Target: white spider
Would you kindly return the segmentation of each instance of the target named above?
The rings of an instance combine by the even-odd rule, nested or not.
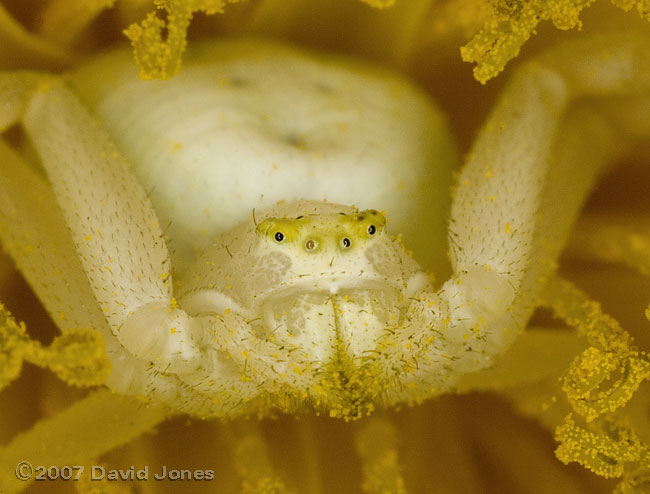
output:
[[[309,408],[354,418],[380,404],[411,402],[447,391],[466,374],[488,367],[520,334],[585,197],[612,152],[611,128],[588,108],[568,106],[579,98],[608,94],[645,97],[650,91],[645,37],[617,35],[568,46],[519,69],[476,142],[455,188],[448,233],[452,273],[437,289],[395,236],[386,231],[384,214],[322,201],[326,199],[382,209],[398,219],[395,231],[408,229],[413,237],[404,239],[431,265],[440,266],[439,231],[445,214],[426,209],[444,203],[448,163],[431,172],[430,161],[435,152],[449,163],[447,147],[419,143],[435,124],[431,111],[407,84],[383,74],[262,42],[204,46],[188,59],[184,74],[168,83],[131,82],[125,54],[108,55],[65,81],[57,77],[27,72],[1,74],[2,129],[19,122],[31,139],[50,184],[3,142],[1,239],[62,330],[83,326],[103,332],[113,371],[108,386],[121,393],[146,396],[154,403],[199,416],[230,416],[272,408],[293,411]],[[304,126],[304,114],[319,115],[330,127],[282,131],[285,146],[293,147],[286,166],[306,162],[282,176],[280,189],[259,169],[245,168],[241,175],[214,169],[193,179],[200,200],[187,193],[188,170],[149,170],[155,178],[169,178],[150,195],[179,192],[189,205],[163,198],[157,214],[123,154],[155,164],[157,159],[187,148],[186,168],[211,153],[234,148],[233,161],[248,166],[248,154],[285,153],[263,128],[269,147],[261,148],[248,132],[270,117],[262,107],[255,119],[234,105],[233,94],[259,82],[257,97],[239,100],[251,111],[264,100],[296,115],[280,120]],[[174,122],[199,122],[180,146],[165,136],[167,152],[147,158],[151,141],[132,141],[161,119],[152,108],[143,121],[111,108],[135,106],[148,93],[157,95],[169,120],[168,101],[175,103]],[[346,140],[331,129],[341,124],[365,131],[372,137]],[[336,139],[362,150],[341,166]],[[216,239],[200,233],[207,203],[208,213],[224,213],[210,228]],[[194,135],[224,118],[229,125],[193,144]],[[414,116],[421,120],[395,139],[401,154],[394,154],[389,139]],[[268,197],[246,192],[246,183],[260,181],[269,186]],[[158,215],[172,222],[171,259]],[[366,100],[354,106],[367,92],[373,101],[394,98],[389,106],[376,109]],[[300,182],[325,185],[326,192],[300,187]],[[207,112],[216,102],[232,104],[216,114]],[[201,187],[216,174],[218,191]],[[206,97],[204,81],[210,81],[212,97]],[[344,120],[351,104],[356,120]],[[227,87],[225,96],[213,90],[220,84]],[[309,139],[322,138],[315,152]],[[196,249],[203,254],[188,268]],[[378,165],[376,154],[389,156]],[[103,124],[80,100],[100,115]],[[223,147],[211,148],[212,138]]]

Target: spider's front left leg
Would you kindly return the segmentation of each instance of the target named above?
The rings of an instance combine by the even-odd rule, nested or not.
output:
[[[461,174],[453,202],[449,235],[453,274],[437,293],[420,293],[414,295],[404,319],[404,330],[394,338],[396,344],[382,346],[384,367],[401,370],[403,377],[398,378],[403,387],[392,399],[413,399],[451,387],[461,375],[488,367],[495,357],[507,349],[521,331],[536,305],[540,291],[555,268],[556,260],[584,200],[604,167],[619,150],[626,136],[604,119],[590,98],[629,96],[634,99],[650,93],[649,61],[646,48],[649,37],[644,33],[628,33],[592,38],[554,51],[522,66],[515,74],[475,143],[470,157]]]
[[[40,157],[68,226],[82,266],[89,280],[95,297],[113,334],[127,352],[152,367],[155,373],[181,379],[183,383],[161,393],[172,403],[182,387],[211,395],[200,402],[217,400],[225,404],[252,396],[257,392],[251,384],[240,382],[240,376],[213,351],[205,351],[206,321],[190,318],[176,303],[173,297],[170,261],[160,225],[145,192],[130,172],[129,166],[102,127],[59,79],[48,78],[24,101],[23,124]],[[184,402],[183,407],[191,411],[194,405]],[[119,362],[114,362],[114,372],[120,372]],[[218,326],[222,321],[209,321]],[[124,376],[126,381],[134,376]]]
[[[399,343],[406,340],[415,351],[408,353],[399,350],[386,352],[395,365],[400,361],[407,363],[400,382],[405,386],[390,399],[395,400],[418,398],[421,394],[439,393],[451,387],[461,375],[489,366],[495,356],[505,350],[516,337],[530,309],[522,303],[522,288],[529,267],[537,214],[547,170],[548,156],[567,97],[565,85],[553,72],[531,66],[530,73],[521,74],[510,86],[476,143],[468,162],[462,170],[452,204],[449,237],[453,274],[436,293],[422,292],[412,295],[403,319],[404,332],[397,336]]]

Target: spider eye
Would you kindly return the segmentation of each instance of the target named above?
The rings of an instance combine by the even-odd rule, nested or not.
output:
[[[314,250],[316,248],[317,244],[314,240],[310,239],[308,239],[305,243],[305,249],[308,251]]]
[[[376,233],[376,229],[375,225],[370,225],[368,228],[368,234],[372,236],[373,235]]]
[[[281,232],[279,231],[274,234],[274,238],[277,243],[281,243],[284,241],[285,237],[285,235]]]
[[[348,238],[346,237],[341,240],[341,246],[345,249],[347,249],[351,247],[351,240]]]

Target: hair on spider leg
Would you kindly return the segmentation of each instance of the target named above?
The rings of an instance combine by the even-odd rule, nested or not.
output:
[[[170,220],[164,228],[161,228],[161,233],[160,238],[164,238],[166,242],[168,242],[173,239],[169,236],[169,234],[173,221],[174,220]]]

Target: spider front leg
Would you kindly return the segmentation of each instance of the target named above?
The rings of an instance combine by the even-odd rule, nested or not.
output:
[[[208,331],[206,321],[190,318],[174,301],[169,256],[161,228],[145,192],[132,176],[129,166],[103,129],[59,79],[43,76],[30,94],[22,94],[13,116],[16,120],[20,118],[38,153],[71,234],[72,240],[95,297],[112,333],[127,353],[121,359],[140,361],[138,365],[114,365],[114,374],[124,372],[124,376],[113,376],[113,381],[127,383],[126,393],[139,388],[140,381],[149,379],[148,369],[153,369],[155,375],[166,377],[169,382],[166,390],[152,390],[173,403],[184,386],[201,394],[206,392],[226,403],[233,394],[233,379],[237,380],[237,400],[256,394],[253,387],[240,382],[239,375],[233,376],[232,365],[213,352],[204,352],[204,336]],[[210,319],[209,324],[223,324]]]
[[[386,339],[380,346],[382,365],[398,376],[400,387],[390,395],[389,401],[416,400],[451,388],[462,375],[488,367],[498,355],[506,350],[522,330],[537,304],[540,291],[555,268],[556,261],[581,206],[605,166],[620,150],[626,138],[625,129],[613,127],[590,98],[627,96],[633,98],[650,92],[646,34],[628,34],[608,37],[596,37],[552,52],[524,65],[516,72],[476,141],[469,159],[461,173],[452,205],[449,236],[453,275],[437,293],[421,292],[412,297],[403,319],[402,330]]]
[[[406,362],[402,389],[395,392],[394,400],[417,398],[423,392],[427,394],[438,393],[450,388],[461,375],[487,367],[514,341],[532,309],[533,302],[526,286],[530,268],[540,202],[548,171],[548,157],[566,99],[566,89],[560,78],[552,72],[532,65],[514,80],[477,141],[469,161],[463,169],[455,192],[449,229],[449,240],[453,274],[436,293],[426,291],[414,294],[404,317],[404,332],[397,336],[398,342],[407,341],[412,351],[406,353],[402,344],[388,351],[389,360]]]

